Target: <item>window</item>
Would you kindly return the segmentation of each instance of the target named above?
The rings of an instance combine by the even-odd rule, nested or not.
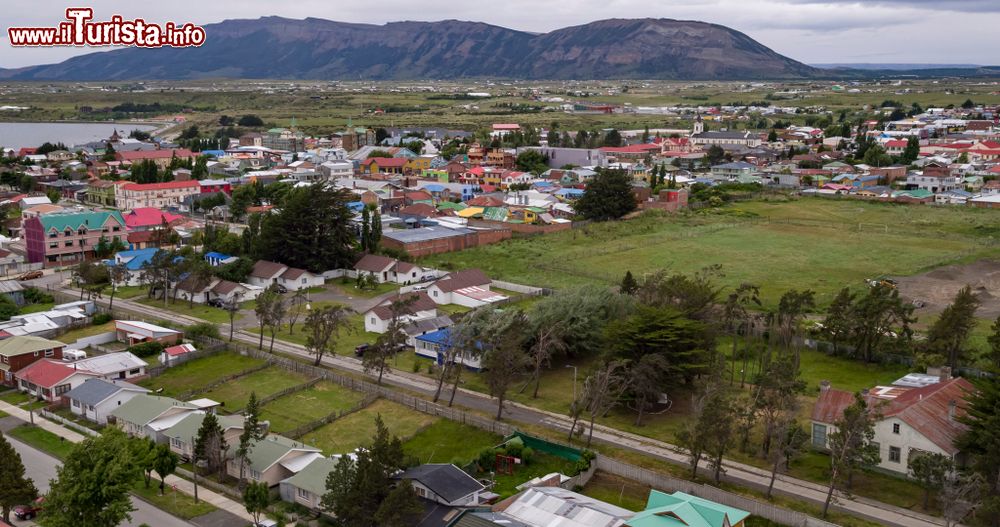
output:
[[[63,384],[65,385],[60,385],[55,388],[55,395],[58,397],[69,391],[72,387],[68,384]]]
[[[822,424],[814,423],[812,431],[812,445],[820,447],[826,447],[827,443],[827,426]]]
[[[52,238],[56,238],[58,235],[59,234],[55,231],[53,231],[49,233],[49,237]]]
[[[249,477],[255,481],[259,481],[261,478],[261,473],[258,471],[251,469],[249,471]]]
[[[304,277],[301,281],[302,284],[307,284],[307,279],[305,278]]]
[[[129,371],[129,375],[132,376],[137,375],[140,373],[140,369],[136,368],[138,369],[133,369]]]
[[[46,350],[45,349],[44,356],[47,357],[52,357],[54,354],[54,350],[50,349]]]
[[[889,462],[899,463],[901,460],[901,451],[899,447],[889,447]]]
[[[71,237],[73,232],[71,229],[67,228],[64,232],[64,236],[69,237],[70,235]]]
[[[68,240],[64,242],[64,246],[67,247],[71,247],[73,246],[73,242],[72,240]]]
[[[180,439],[176,438],[171,438],[170,441],[171,446],[178,449],[182,449],[183,448],[183,444]]]
[[[893,423],[892,428],[892,432],[895,434],[900,434],[900,424],[898,423]]]
[[[72,406],[75,408],[80,408],[81,406],[79,401],[77,400],[72,400]]]
[[[301,488],[297,488],[297,496],[302,499],[306,500],[310,500],[311,499],[311,495],[309,491]]]
[[[49,244],[49,248],[51,249],[58,248],[58,242],[50,242]]]

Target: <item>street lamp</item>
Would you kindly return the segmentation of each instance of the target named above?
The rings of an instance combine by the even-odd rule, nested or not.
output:
[[[572,368],[574,372],[573,377],[573,400],[576,401],[577,397],[577,366],[573,365],[566,365],[565,368]]]

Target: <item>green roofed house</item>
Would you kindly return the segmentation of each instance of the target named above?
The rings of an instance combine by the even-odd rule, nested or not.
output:
[[[742,510],[720,504],[681,492],[669,494],[651,489],[648,499],[646,509],[637,513],[624,524],[629,527],[744,527],[746,518],[751,514]]]
[[[282,481],[300,472],[315,460],[324,457],[321,450],[278,435],[270,435],[264,439],[253,444],[247,460],[244,475],[254,481],[265,482],[270,486],[276,486]],[[240,461],[235,459],[230,459],[227,465],[227,471],[232,477],[240,477]]]
[[[314,460],[300,472],[280,482],[280,496],[284,501],[301,505],[313,510],[320,510],[322,496],[327,492],[326,485],[327,477],[339,460],[321,457]]]
[[[88,211],[80,212],[47,214],[30,218],[24,221],[24,234],[28,261],[32,263],[43,263],[47,266],[70,265],[95,257],[94,250],[102,237],[109,241],[126,242],[126,225],[120,211]]]
[[[190,412],[174,425],[162,431],[162,437],[169,442],[169,449],[187,461],[193,457],[194,439],[197,435],[205,416],[205,411]],[[231,416],[219,415],[218,421],[227,445],[238,445],[239,437],[243,432],[244,421],[242,416],[236,415]]]
[[[162,432],[172,427],[185,418],[189,414],[199,410],[195,405],[179,401],[172,398],[147,394],[143,394],[132,398],[111,412],[108,422],[117,426],[131,436],[152,439],[158,443],[165,442]]]

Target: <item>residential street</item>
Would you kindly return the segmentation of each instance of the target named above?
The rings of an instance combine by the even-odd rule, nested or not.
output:
[[[59,464],[57,459],[49,455],[8,436],[7,440],[12,444],[21,457],[27,473],[34,481],[40,492],[45,493],[49,488],[49,480],[56,477],[56,469]],[[142,524],[146,524],[152,527],[194,527],[190,523],[175,517],[137,498],[132,498],[133,505],[136,509],[131,515],[133,520],[120,525],[131,527],[136,527]],[[31,522],[19,522],[15,520],[14,525],[31,525]],[[2,420],[14,420],[17,425],[21,422],[12,417],[7,417]]]
[[[937,527],[945,524],[942,519],[872,500],[839,494],[833,507],[887,525],[902,527]],[[678,452],[675,445],[598,425],[594,431],[594,441],[632,450],[669,462],[687,465],[687,455]],[[505,404],[504,419],[509,422],[522,422],[547,427],[562,434],[568,432],[571,423],[567,416],[535,409],[515,402]],[[775,492],[821,505],[825,499],[826,487],[780,474],[775,483]],[[733,461],[724,461],[725,479],[759,489],[766,488],[769,475],[766,470]],[[383,375],[384,384],[428,395],[433,394],[436,386],[430,379],[406,372],[396,370]],[[455,399],[456,406],[463,407],[490,415],[496,412],[495,398],[461,388]],[[327,367],[362,374],[361,362],[353,357],[325,356],[322,361]],[[163,317],[163,312],[141,304],[122,300],[114,303],[117,308],[155,319]],[[276,340],[275,349],[281,352],[310,358],[304,347]],[[248,346],[256,346],[259,336],[241,330],[237,325],[235,339]],[[172,314],[179,322],[191,324],[202,321],[190,317]],[[64,290],[71,295],[72,290]],[[106,304],[106,299],[98,301]]]

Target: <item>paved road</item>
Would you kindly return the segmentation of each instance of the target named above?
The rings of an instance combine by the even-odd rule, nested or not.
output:
[[[835,509],[882,523],[902,527],[938,527],[945,524],[943,519],[868,499],[837,494],[838,505],[833,505]],[[687,465],[687,456],[679,452],[676,446],[661,441],[625,432],[597,424],[593,436],[594,441],[632,450],[655,458],[683,465]],[[507,402],[504,411],[504,420],[535,424],[563,433],[568,433],[571,423],[567,416],[537,409],[513,402]],[[775,483],[775,492],[821,505],[825,500],[825,486],[779,474]],[[728,460],[724,462],[725,478],[739,484],[766,489],[769,473],[765,470]],[[431,396],[437,387],[433,380],[414,374],[395,370],[383,375],[384,384]],[[496,413],[496,400],[490,396],[460,388],[455,398],[455,405],[492,415]],[[353,357],[325,356],[322,361],[325,366],[356,373],[362,372],[361,362]],[[116,308],[151,317],[161,317],[162,313],[148,306],[127,301],[116,302]],[[279,352],[312,358],[302,346],[275,340],[275,347]],[[235,336],[237,341],[252,347],[257,345],[259,336],[242,330],[237,326]],[[174,317],[185,323],[195,323],[201,320],[178,315]],[[445,402],[451,390],[447,390],[443,398]]]
[[[11,437],[6,438],[20,455],[28,476],[32,478],[41,492],[46,493],[49,488],[49,480],[56,478],[56,467],[60,464],[57,459]],[[136,510],[131,513],[132,520],[121,524],[122,526],[135,527],[144,524],[155,527],[192,527],[192,524],[171,515],[133,496],[132,501]],[[28,522],[15,522],[15,525],[28,525]]]

